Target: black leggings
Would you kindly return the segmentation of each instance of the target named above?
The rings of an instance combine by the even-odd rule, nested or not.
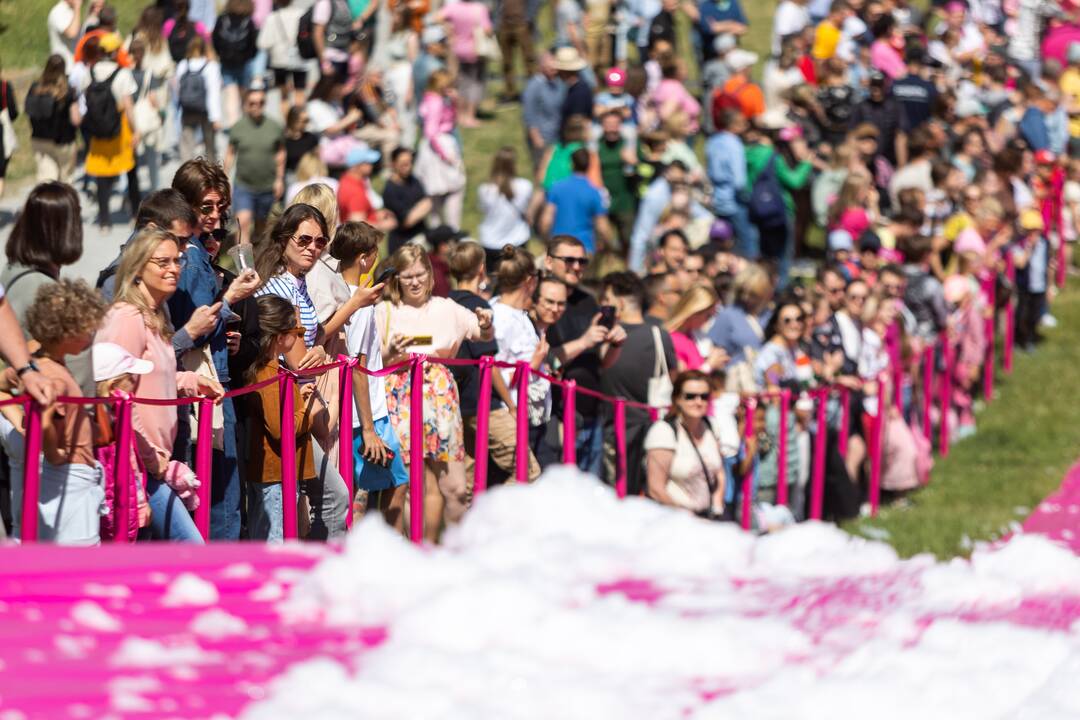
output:
[[[98,210],[98,225],[111,225],[109,206],[109,201],[113,187],[116,181],[117,177],[96,177],[96,183]],[[131,216],[134,217],[138,210],[141,199],[138,177],[138,168],[137,163],[127,174],[128,187],[127,192]]]

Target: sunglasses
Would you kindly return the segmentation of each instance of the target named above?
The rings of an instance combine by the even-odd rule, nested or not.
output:
[[[200,214],[205,215],[209,215],[215,211],[215,210],[221,213],[227,210],[229,206],[227,203],[206,203],[201,205],[197,208]]]
[[[314,243],[317,249],[324,249],[328,243],[328,238],[324,236],[313,236],[304,234],[292,237],[293,241],[301,248],[305,248]]]
[[[289,335],[293,335],[301,338],[305,336],[306,332],[306,328],[299,326],[300,327],[295,327],[288,330],[283,334]]]
[[[788,316],[790,317],[781,318],[780,322],[785,325],[790,325],[801,324],[804,322],[804,318],[801,316],[792,317]]]
[[[552,259],[558,260],[567,265],[577,265],[583,268],[588,266],[590,260],[586,257],[553,256]]]
[[[710,397],[710,393],[683,393],[682,396],[684,400],[698,400],[707,401]]]
[[[167,270],[171,267],[174,267],[178,270],[183,270],[186,265],[186,257],[182,255],[174,258],[150,258],[149,262],[153,264],[162,270]]]

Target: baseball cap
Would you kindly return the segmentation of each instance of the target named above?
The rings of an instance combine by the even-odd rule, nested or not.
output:
[[[827,239],[828,249],[831,251],[854,251],[854,244],[852,236],[848,231],[841,229],[837,229],[830,232]]]
[[[111,53],[120,48],[123,43],[123,41],[120,35],[116,33],[106,33],[99,38],[99,46],[105,53]]]
[[[421,41],[423,45],[429,45],[439,43],[446,40],[446,30],[440,25],[435,24],[424,27],[421,34]]]
[[[362,164],[373,164],[378,162],[381,156],[379,152],[371,148],[365,144],[361,144],[348,151],[345,158],[345,167],[352,167]]]
[[[1034,161],[1040,165],[1053,165],[1056,159],[1054,153],[1046,149],[1042,149],[1034,152]]]
[[[126,349],[118,344],[107,342],[99,342],[92,346],[92,355],[94,382],[100,382],[112,379],[124,374],[146,375],[154,370],[154,363],[148,360],[137,358]]]
[[[605,75],[605,82],[608,86],[617,87],[623,87],[625,83],[625,73],[621,68],[613,67],[608,70]]]

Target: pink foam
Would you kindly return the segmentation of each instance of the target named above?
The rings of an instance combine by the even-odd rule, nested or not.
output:
[[[1043,501],[1032,513],[1023,524],[1023,532],[1043,534],[1065,545],[1080,555],[1080,461],[1067,473],[1059,489]]]

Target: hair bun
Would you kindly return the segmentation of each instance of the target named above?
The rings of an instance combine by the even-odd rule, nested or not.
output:
[[[500,255],[500,260],[512,260],[516,258],[517,247],[511,244],[505,244],[502,249]]]

